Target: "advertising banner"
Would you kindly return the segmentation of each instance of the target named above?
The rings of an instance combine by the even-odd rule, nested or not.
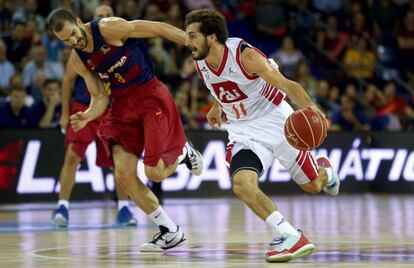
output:
[[[414,146],[411,133],[378,133],[370,134],[344,133],[330,133],[324,144],[312,153],[328,155],[341,180],[341,193],[372,192],[395,193],[414,193]],[[56,200],[60,185],[58,181],[60,170],[64,156],[63,135],[57,130],[1,130],[0,135],[0,202]],[[188,137],[203,154],[205,167],[202,176],[194,176],[182,165],[178,167],[177,171],[164,181],[162,185],[166,197],[205,197],[231,195],[231,182],[225,161],[227,137],[226,132],[214,131],[192,131],[187,133]],[[111,169],[103,170],[95,165],[96,151],[95,145],[91,144],[88,148],[85,159],[81,164],[76,174],[76,183],[72,196],[74,200],[94,199],[112,195],[114,188],[114,180]],[[291,179],[290,175],[276,160],[272,167],[264,173],[260,180],[260,187],[268,194],[284,194],[301,193],[300,189]],[[147,181],[141,160],[137,168],[138,175],[141,180]]]

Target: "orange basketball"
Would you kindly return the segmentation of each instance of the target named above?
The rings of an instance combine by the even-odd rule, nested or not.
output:
[[[300,150],[310,150],[314,148],[319,147],[324,141],[327,135],[327,125],[325,119],[321,115],[310,108],[305,109],[297,110],[289,116],[285,123],[284,131],[286,138],[290,145]]]

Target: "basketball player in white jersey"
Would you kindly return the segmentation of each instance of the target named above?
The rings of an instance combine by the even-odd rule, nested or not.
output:
[[[282,237],[272,240],[272,249],[266,253],[266,261],[271,262],[285,262],[295,258],[310,255],[316,248],[302,233],[293,227],[277,210],[273,201],[258,188],[259,176],[277,159],[290,173],[297,184],[305,191],[311,193],[319,193],[322,189],[329,195],[334,196],[338,194],[340,182],[327,157],[320,157],[315,160],[309,151],[300,151],[289,145],[284,134],[284,123],[293,110],[284,99],[286,95],[295,103],[299,109],[308,107],[320,113],[311,99],[299,84],[284,77],[278,70],[276,63],[270,61],[259,51],[239,38],[228,38],[225,19],[221,14],[211,10],[204,9],[193,11],[187,14],[185,23],[187,36],[186,46],[190,48],[199,74],[216,100],[206,117],[211,125],[224,125],[228,132],[230,141],[227,147],[227,159],[233,183],[233,191],[243,201],[263,220]]]

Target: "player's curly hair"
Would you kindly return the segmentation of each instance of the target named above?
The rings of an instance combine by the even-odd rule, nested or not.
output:
[[[189,24],[196,23],[200,23],[199,29],[201,33],[205,35],[205,36],[209,35],[214,34],[216,35],[217,39],[220,43],[224,44],[228,37],[228,33],[226,23],[224,16],[220,13],[213,10],[207,9],[197,9],[199,10],[194,10],[188,13],[185,18],[185,27],[187,28]]]

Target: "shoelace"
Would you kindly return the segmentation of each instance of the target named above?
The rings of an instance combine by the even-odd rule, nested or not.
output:
[[[192,153],[190,157],[189,155],[189,160],[191,164],[192,168],[192,169],[196,169],[198,168],[197,161],[196,157],[197,157],[195,153]]]
[[[160,241],[164,241],[165,239],[165,237],[164,236],[169,232],[165,231],[161,231],[157,233],[153,236],[153,240],[149,243],[152,243],[158,245]]]
[[[285,237],[279,237],[274,239],[273,239],[271,243],[270,242],[270,246],[277,246],[282,244],[286,239]]]

